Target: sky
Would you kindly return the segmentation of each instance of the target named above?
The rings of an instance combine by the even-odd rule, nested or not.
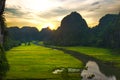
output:
[[[61,22],[61,21],[64,17],[72,12],[76,11],[81,14],[81,15],[86,21],[89,27],[93,27],[99,23],[99,19],[106,14],[118,14],[120,11],[120,0],[6,0],[6,5],[5,12],[6,22],[8,27],[15,26],[21,27],[26,26],[37,27],[40,31],[43,27],[44,28],[49,26],[51,29],[56,29],[60,26]]]

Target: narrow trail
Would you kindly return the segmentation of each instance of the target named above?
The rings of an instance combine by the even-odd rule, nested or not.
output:
[[[117,79],[118,80],[120,80],[120,69],[119,69],[115,67],[114,68],[114,63],[109,62],[105,62],[92,57],[78,52],[76,51],[69,50],[62,48],[47,46],[44,47],[48,47],[54,49],[60,50],[67,54],[68,54],[74,57],[83,62],[84,66],[88,61],[93,61],[97,62],[98,66],[99,64],[100,70],[101,72],[108,76],[112,76],[115,75]]]

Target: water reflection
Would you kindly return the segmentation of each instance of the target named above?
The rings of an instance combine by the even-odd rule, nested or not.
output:
[[[80,71],[80,69],[76,68],[57,68],[59,69],[55,69],[52,73],[54,74],[58,74],[63,72],[67,70],[68,73],[79,73]]]
[[[116,80],[116,77],[114,76],[109,76],[109,77],[104,74],[101,72],[97,63],[93,61],[88,61],[84,70],[81,72],[82,80]]]

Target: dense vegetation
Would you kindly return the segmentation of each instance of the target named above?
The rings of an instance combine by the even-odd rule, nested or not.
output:
[[[0,0],[0,80],[3,80],[5,77],[6,73],[8,70],[8,65],[6,57],[3,46],[4,46],[5,36],[6,36],[5,33],[6,33],[5,28],[6,28],[4,15],[3,15],[5,4],[5,0]]]
[[[96,27],[92,29],[92,33],[94,36],[94,38],[93,38],[95,41],[96,45],[103,47],[118,48],[120,48],[120,14],[116,15],[117,14],[108,14],[106,15],[100,19],[98,26],[96,26]]]
[[[0,44],[0,80],[3,80],[5,78],[6,74],[6,73],[9,69],[8,63],[6,57],[6,55],[2,46]]]
[[[63,46],[72,46],[76,45],[85,46],[95,46],[99,47],[114,48],[120,48],[120,14],[108,14],[104,16],[100,19],[99,23],[96,27],[92,28],[89,28],[86,22],[79,13],[75,12],[72,12],[72,13],[63,18],[63,19],[60,26],[57,30],[53,30],[53,31],[48,28],[45,28],[43,29],[39,32],[36,28],[32,27],[24,27],[20,29],[16,27],[10,28],[8,28],[9,35],[12,40],[23,42],[28,42],[34,40],[44,41],[44,44],[56,45]]]
[[[7,57],[9,61],[11,68],[11,69],[8,74],[7,78],[11,79],[16,78],[16,79],[21,78],[31,78],[57,78],[60,76],[58,75],[53,75],[52,72],[55,68],[64,67],[81,67],[81,62],[68,55],[67,55],[60,51],[43,47],[39,46],[31,45],[30,42],[34,40],[36,45],[37,43],[35,42],[43,41],[44,44],[48,45],[67,46],[90,46],[88,47],[67,47],[66,49],[75,51],[91,56],[96,59],[98,59],[104,62],[109,62],[114,63],[113,66],[120,68],[119,55],[120,54],[114,54],[108,49],[96,48],[92,48],[94,47],[113,48],[119,52],[120,44],[120,14],[108,14],[104,16],[100,19],[99,24],[93,28],[89,28],[86,22],[79,13],[75,12],[72,12],[72,13],[63,18],[63,19],[60,26],[57,30],[53,30],[53,31],[48,28],[45,28],[40,31],[39,31],[34,27],[25,26],[21,28],[16,27],[12,27],[8,28],[7,27],[8,35],[4,44],[6,45],[4,46],[5,50],[7,50],[12,49],[6,53],[8,53]],[[5,56],[4,58],[4,62],[6,61]],[[23,42],[26,45],[22,45]],[[18,47],[15,46],[20,46]]]
[[[68,44],[68,46],[71,45],[84,45],[88,44],[85,42],[88,40],[87,36],[89,33],[88,29],[89,31],[89,29],[85,20],[76,12],[72,12],[69,16],[68,14],[66,17],[65,16],[61,22],[61,26],[53,33],[53,38],[51,39],[48,39],[48,43],[46,40],[46,43],[51,44],[52,41],[52,44],[57,45],[67,46]],[[49,41],[51,40],[51,42]]]
[[[64,52],[54,49],[48,48],[41,46],[37,46],[32,44],[28,46],[24,45],[26,44],[21,44],[23,45],[10,49],[12,50],[7,51],[7,56],[9,63],[11,67],[10,66],[10,70],[7,75],[7,79],[22,79],[20,80],[27,79],[34,79],[34,80],[38,79],[45,80],[43,79],[52,80],[67,80],[69,79],[64,79],[64,76],[66,74],[61,75],[63,74],[54,74],[52,73],[55,69],[60,68],[81,68],[83,64],[82,62],[69,55],[64,53]],[[76,80],[80,79],[80,73],[71,73],[69,74],[70,80],[72,80],[72,78],[76,78],[76,77],[79,79],[73,79]],[[61,79],[62,77],[63,79]]]
[[[6,37],[8,37],[5,44],[5,49],[8,50],[12,48],[13,47],[21,45],[21,43],[26,43],[27,44],[32,41],[37,40],[38,40],[39,30],[38,32],[37,28],[33,27],[29,27],[25,26],[21,28],[15,27],[13,27],[7,28],[8,32],[8,36]]]
[[[48,39],[45,43],[55,45],[60,45],[64,46],[68,45],[69,46],[73,45],[90,46],[106,47],[108,48],[120,48],[120,14],[108,14],[101,18],[98,25],[96,27],[92,28],[88,28],[88,27],[85,21],[81,16],[81,15],[76,12],[72,12],[71,14],[63,18],[62,23],[61,21],[61,26],[55,31],[53,31],[53,33],[52,37]]]

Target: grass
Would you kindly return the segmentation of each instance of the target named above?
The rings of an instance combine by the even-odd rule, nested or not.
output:
[[[107,60],[107,62],[111,62],[115,63],[115,66],[119,68],[120,68],[120,54],[117,54],[112,51],[109,49],[100,48],[90,47],[85,47],[77,46],[75,47],[62,47],[69,50],[71,50],[76,51],[86,55],[88,55],[98,59],[106,62]]]
[[[82,66],[82,62],[69,55],[64,53],[64,52],[57,50],[53,49],[40,46],[32,45],[28,46],[22,45],[23,46],[16,47],[6,52],[7,54],[7,58],[10,65],[10,70],[7,74],[7,79],[22,79],[20,78],[24,79],[27,78],[29,79],[34,78],[32,79],[49,78],[55,78],[59,79],[61,78],[61,74],[52,74],[52,72],[55,68],[59,68],[63,67],[68,68],[68,67],[77,68],[81,68]],[[78,77],[81,75],[77,73],[75,75],[75,73],[71,73],[70,76],[73,77]]]

